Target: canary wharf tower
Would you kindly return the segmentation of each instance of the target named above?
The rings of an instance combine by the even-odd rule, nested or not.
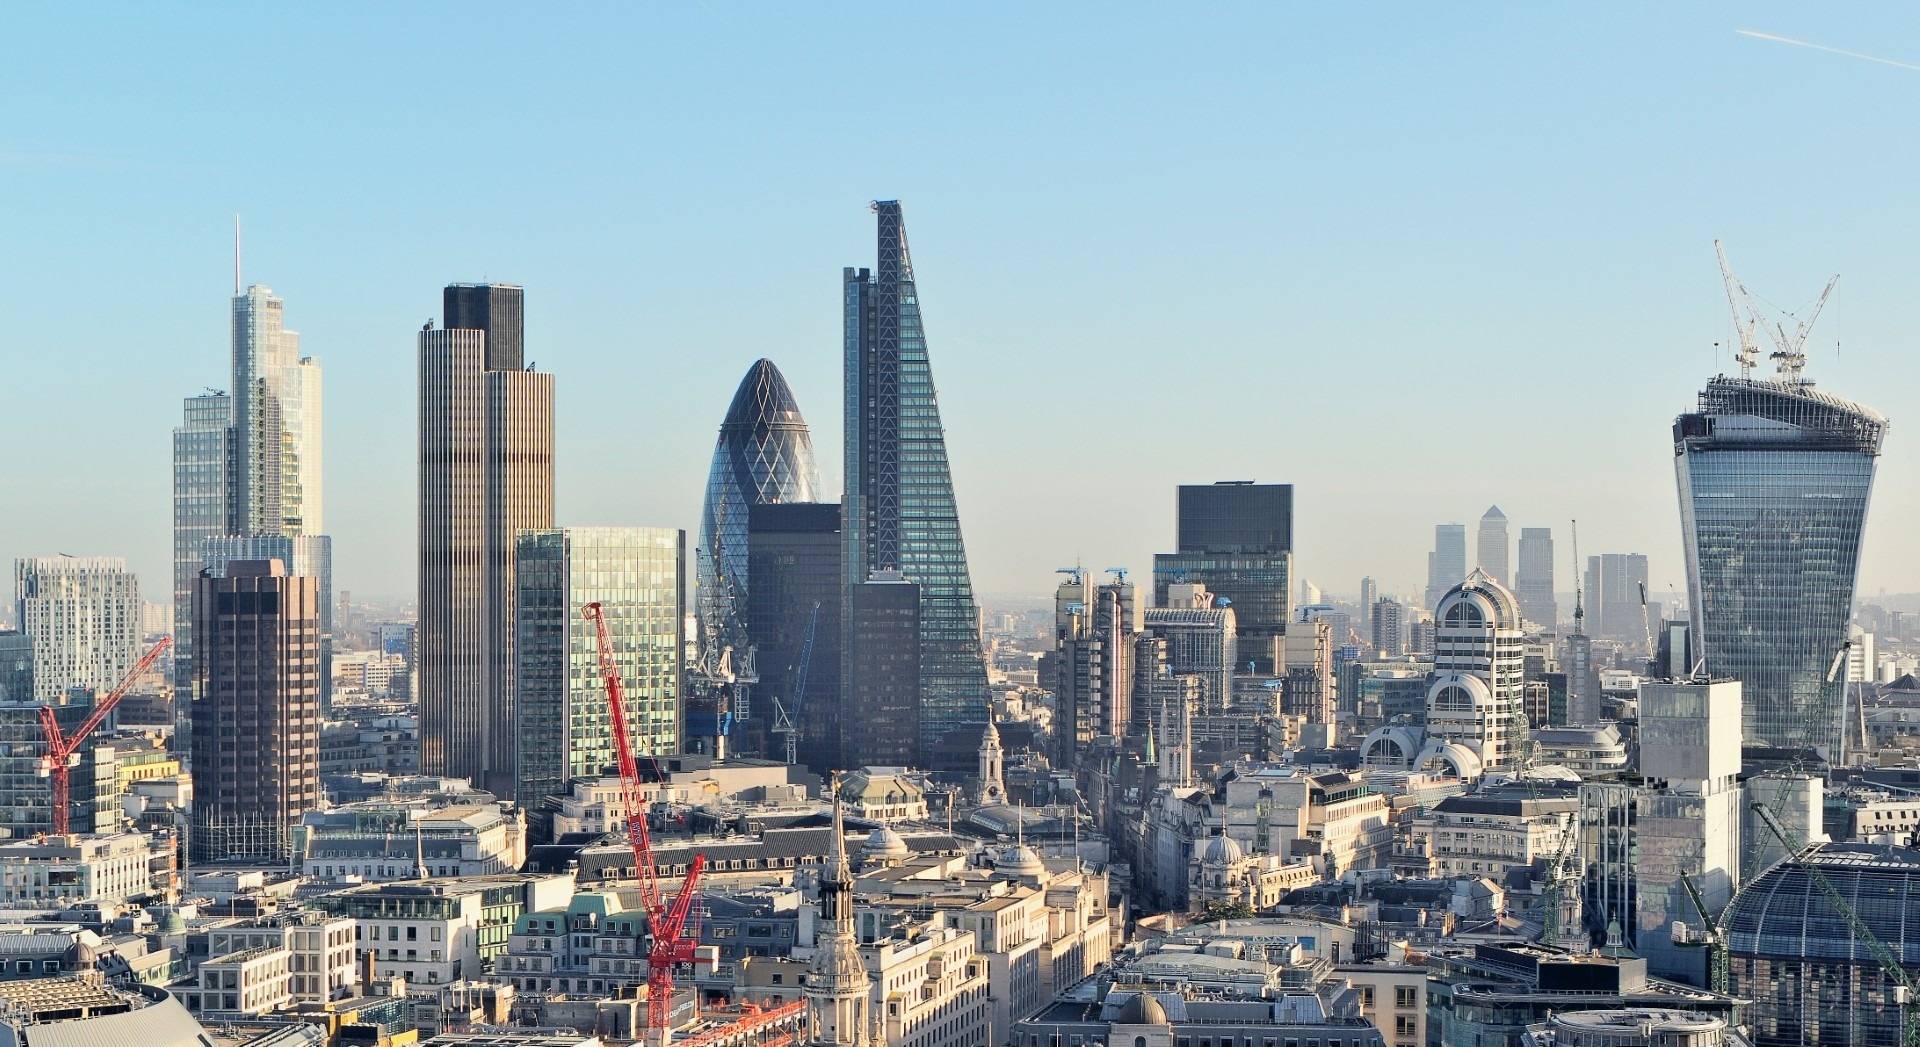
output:
[[[1847,638],[1865,515],[1887,420],[1868,408],[1820,391],[1799,376],[1798,360],[1789,359],[1776,379],[1717,377],[1699,394],[1696,411],[1678,416],[1672,432],[1693,622],[1708,673],[1742,683],[1744,733],[1749,744],[1814,749],[1832,763],[1840,760],[1844,717],[1844,674],[1830,678],[1829,671]]]
[[[943,735],[984,724],[987,687],[973,594],[901,207],[897,201],[878,201],[872,206],[879,222],[876,270],[846,268],[843,275],[845,374],[845,493],[843,507],[844,570],[849,588],[867,584],[876,573],[897,572],[919,588],[919,734],[923,760],[931,760]],[[862,623],[848,622],[845,633],[857,646]],[[859,604],[850,590],[843,604],[843,616]]]

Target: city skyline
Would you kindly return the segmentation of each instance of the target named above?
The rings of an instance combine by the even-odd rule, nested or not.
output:
[[[5,263],[19,301],[9,342],[29,388],[86,387],[109,411],[97,428],[4,469],[10,486],[46,492],[47,512],[0,522],[0,556],[125,555],[150,593],[165,592],[166,530],[125,523],[166,511],[165,457],[152,440],[223,361],[231,213],[246,216],[245,274],[293,302],[303,350],[328,361],[328,525],[336,541],[341,591],[398,599],[411,593],[409,476],[384,467],[410,438],[410,344],[424,289],[471,277],[521,281],[536,291],[533,358],[560,379],[558,517],[695,529],[710,421],[740,371],[763,354],[780,366],[805,405],[838,399],[838,317],[817,289],[864,246],[858,207],[897,194],[915,208],[924,271],[942,288],[931,319],[943,341],[942,404],[978,591],[1043,597],[1060,562],[1148,566],[1174,519],[1166,488],[1227,478],[1294,484],[1299,492],[1298,572],[1336,594],[1371,574],[1387,593],[1418,594],[1431,526],[1500,503],[1520,526],[1582,521],[1584,548],[1645,550],[1655,591],[1685,588],[1678,520],[1658,435],[1671,398],[1732,367],[1710,240],[1723,234],[1753,282],[1799,302],[1832,270],[1848,274],[1820,333],[1808,373],[1843,396],[1920,385],[1920,365],[1895,351],[1906,291],[1896,259],[1917,216],[1857,167],[1844,177],[1795,159],[1775,189],[1724,176],[1733,161],[1694,149],[1693,126],[1750,126],[1741,88],[1804,114],[1906,86],[1907,73],[1738,38],[1707,15],[1687,13],[1661,42],[1645,45],[1633,23],[1580,26],[1589,44],[1549,103],[1511,99],[1470,78],[1435,127],[1399,147],[1436,150],[1420,200],[1390,196],[1387,216],[1368,217],[1378,178],[1334,188],[1309,168],[1257,193],[1237,175],[1215,174],[1199,185],[1236,195],[1245,211],[1231,229],[1165,220],[1191,208],[1194,170],[1154,159],[1129,174],[1138,200],[1121,210],[1098,178],[1066,197],[1068,144],[1115,162],[1132,121],[1101,109],[1091,130],[1071,133],[1027,162],[976,163],[982,191],[937,169],[980,127],[942,105],[924,159],[880,159],[893,135],[851,141],[861,177],[804,171],[778,200],[742,206],[678,192],[688,173],[655,165],[637,175],[690,212],[682,219],[637,204],[602,228],[551,202],[503,233],[446,231],[446,207],[493,200],[499,190],[463,183],[427,199],[408,182],[388,198],[316,189],[306,171],[252,185],[270,170],[247,162],[205,185],[181,177],[186,149],[226,123],[191,117],[171,144],[113,120],[86,130],[52,102],[1,153],[8,178],[63,205],[12,218],[20,238],[49,245],[34,260]],[[1089,400],[1143,419],[1165,410],[1149,369],[1166,346],[1230,372],[1260,364],[1330,388],[1369,388],[1368,408],[1393,421],[1371,439],[1327,404],[1280,402],[1254,384],[1220,391],[1218,454],[1200,471],[1160,447],[1104,463],[1091,431],[1058,425],[1058,389],[1077,380]],[[1350,98],[1325,117],[1303,108],[1297,74],[1263,70],[1225,112],[1183,132],[1182,144],[1245,162],[1287,154],[1289,135],[1231,145],[1225,129],[1264,103],[1307,149],[1366,143],[1360,159],[1394,157],[1375,141],[1403,128],[1364,86],[1373,59],[1322,70]],[[1407,438],[1436,403],[1472,395],[1488,372],[1503,409],[1536,433],[1513,465],[1553,481],[1526,492],[1490,468],[1472,472]],[[1470,228],[1497,165],[1442,139],[1479,134],[1507,146],[1522,132],[1536,145],[1502,181],[1528,215],[1552,210],[1572,224],[1553,245]],[[1040,439],[1077,458],[1088,487],[1081,512],[1030,518],[1048,483],[1024,459]],[[1920,565],[1899,553],[1892,527],[1868,528],[1859,592],[1920,592]],[[1609,124],[1574,142],[1549,131],[1597,107],[1678,92],[1688,105],[1632,131]],[[723,292],[693,275],[743,237],[755,242],[736,289],[755,303],[721,334],[709,320]],[[749,175],[709,133],[648,112],[643,125],[687,146],[724,188]],[[1455,59],[1414,39],[1432,25],[1385,29],[1382,59],[1412,63],[1385,83],[1458,71]],[[1522,22],[1497,38],[1507,75],[1545,75],[1532,50],[1571,30]],[[1836,188],[1894,200],[1868,220],[1844,209],[1835,222],[1775,222]],[[1398,461],[1410,480],[1385,491],[1346,477],[1344,450]],[[1601,171],[1564,174],[1626,143],[1637,144],[1640,182],[1608,187]],[[1896,480],[1912,464],[1896,437],[1876,513],[1903,516],[1920,497]],[[336,151],[386,146],[404,125],[384,115],[362,130],[321,134]],[[319,104],[296,74],[261,96],[293,122]],[[1008,251],[1067,278],[1045,295],[1004,275]],[[1175,276],[1222,249],[1237,272],[1204,291]],[[1905,35],[1859,12],[1824,36],[1870,40]],[[640,289],[643,323],[591,307],[615,289]],[[947,91],[979,82],[964,62],[936,61],[922,72]],[[22,432],[60,427],[58,395],[25,404]],[[1621,84],[1606,65],[1634,53],[1657,74],[1646,87]],[[425,74],[394,69],[339,100],[350,105]],[[160,90],[199,103],[226,84],[197,74]],[[1055,85],[1036,48],[1007,57],[1025,81]],[[1232,82],[1215,72],[1172,92],[1185,103],[1216,96]],[[1276,192],[1331,192],[1323,217],[1303,216]],[[1216,306],[1229,293],[1270,301],[1263,322]],[[157,168],[164,175],[124,202],[116,197],[127,172]],[[509,45],[484,29],[455,27],[461,42],[488,54]],[[1115,45],[1138,48],[1149,28],[1100,27]],[[1041,244],[1024,231],[1045,207],[1060,237]],[[1086,113],[1085,100],[1047,94],[1040,112]],[[839,420],[816,406],[815,440],[838,442]],[[127,46],[140,18],[99,40],[102,55]],[[382,256],[345,265],[343,234]],[[753,31],[739,46],[778,57],[769,32]],[[776,100],[810,123],[841,112]],[[619,449],[639,442],[659,453],[639,469]],[[1196,38],[1158,25],[1168,47],[1193,49]],[[1485,357],[1479,370],[1447,358],[1468,345]],[[820,71],[776,61],[775,69],[809,83]],[[1327,282],[1346,270],[1369,273],[1350,290]],[[1406,500],[1437,506],[1430,519],[1408,518]],[[829,497],[842,483],[832,460],[820,478]],[[1559,480],[1571,459],[1583,460],[1582,483]],[[1025,142],[1041,132],[1029,117],[1010,131]],[[785,135],[765,148],[812,155]],[[537,31],[528,45],[546,55],[556,41]],[[1012,100],[992,95],[987,114],[1006,114]],[[1472,281],[1435,270],[1465,262]],[[1292,26],[1314,40],[1333,26]],[[85,301],[89,324],[66,323]]]

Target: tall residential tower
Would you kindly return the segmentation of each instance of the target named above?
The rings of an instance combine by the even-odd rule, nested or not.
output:
[[[849,590],[863,585],[878,572],[894,572],[919,588],[919,736],[925,762],[933,763],[941,741],[953,734],[968,766],[985,720],[987,682],[978,629],[978,620],[901,206],[896,200],[874,203],[877,220],[877,269],[844,269],[845,420],[844,577]],[[856,599],[843,600],[843,616],[857,611]],[[861,658],[843,660],[844,671],[857,671]],[[857,637],[850,620],[842,635]]]

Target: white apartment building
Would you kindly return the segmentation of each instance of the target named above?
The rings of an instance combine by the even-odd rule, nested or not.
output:
[[[273,949],[285,950],[287,956],[287,993],[294,1003],[320,1003],[350,995],[360,984],[356,958],[354,921],[345,918],[308,915],[302,923],[285,926],[238,925],[208,929],[208,957],[217,960],[229,956]]]
[[[1578,797],[1573,795],[1534,796],[1524,789],[1508,787],[1477,794],[1446,797],[1412,823],[1414,842],[1424,844],[1431,861],[1430,874],[1444,878],[1490,876],[1498,880],[1511,868],[1529,866],[1537,859],[1551,859],[1572,846],[1578,831]]]
[[[53,700],[72,687],[91,688],[102,695],[115,686],[140,657],[142,604],[138,579],[122,558],[54,556],[15,560],[15,598],[20,630],[32,638],[35,699]]]
[[[264,1014],[290,1006],[294,1002],[290,990],[291,954],[285,946],[263,946],[229,953],[203,962],[197,970],[194,985],[177,990],[177,994],[188,1009],[197,1015],[222,1014]]]

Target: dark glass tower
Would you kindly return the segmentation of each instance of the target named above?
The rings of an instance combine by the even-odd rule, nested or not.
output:
[[[1292,485],[1225,482],[1206,485],[1181,485],[1177,493],[1177,552],[1154,555],[1155,605],[1167,606],[1168,586],[1174,583],[1200,583],[1235,610],[1240,659],[1253,661],[1258,671],[1272,672],[1277,659],[1276,644],[1285,631],[1291,610],[1291,551]]]
[[[1743,686],[1743,732],[1749,742],[1784,748],[1814,748],[1831,761],[1841,754],[1844,679],[1829,679],[1829,669],[1847,639],[1862,532],[1886,420],[1865,407],[1813,390],[1806,382],[1721,377],[1700,392],[1697,411],[1677,417],[1672,434],[1694,629],[1708,673],[1739,680]]]
[[[772,699],[778,697],[797,733],[797,756],[808,768],[823,775],[841,766],[841,725],[839,693],[841,666],[841,515],[838,503],[788,503],[752,505],[749,521],[749,561],[753,585],[747,597],[746,624],[756,646],[763,719],[772,715]],[[770,738],[770,750],[784,750],[784,739]],[[803,660],[807,669],[804,683],[797,676]]]
[[[978,735],[985,721],[987,685],[974,599],[901,208],[897,201],[878,201],[872,206],[878,218],[877,270],[844,269],[845,425],[844,571],[847,586],[861,587],[876,572],[895,571],[919,587],[919,733],[923,754],[935,752],[940,738],[959,729]],[[849,657],[844,664],[853,672],[860,660]],[[855,605],[850,597],[842,603],[849,614]],[[852,697],[857,689],[848,684],[841,692]]]

